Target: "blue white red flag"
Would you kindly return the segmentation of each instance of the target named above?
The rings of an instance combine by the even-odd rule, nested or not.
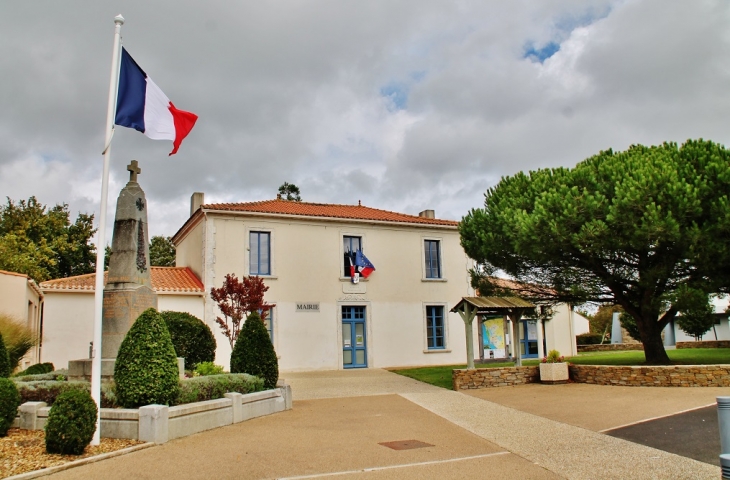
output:
[[[358,272],[363,278],[367,278],[375,269],[374,265],[372,264],[362,252],[362,251],[358,249],[355,255],[355,265]]]
[[[152,139],[161,139],[173,141],[173,149],[169,156],[176,153],[182,141],[190,132],[198,118],[195,114],[177,109],[169,99],[132,58],[124,48],[122,49],[115,121],[117,125],[136,129]]]

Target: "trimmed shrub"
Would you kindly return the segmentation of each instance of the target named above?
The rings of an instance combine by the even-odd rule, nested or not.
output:
[[[224,370],[222,366],[216,365],[211,361],[209,362],[203,362],[197,365],[194,371],[197,375],[204,376],[216,375],[223,374]]]
[[[181,388],[176,404],[183,404],[216,399],[223,397],[225,393],[234,392],[245,394],[264,390],[264,380],[247,374],[221,374],[187,379],[181,382]]]
[[[200,362],[213,362],[217,345],[212,332],[206,324],[196,317],[186,312],[163,311],[160,314],[164,320],[169,332],[177,356],[185,358],[185,368],[193,371]]]
[[[90,383],[85,381],[44,380],[22,381],[16,378],[13,378],[20,394],[21,404],[31,401],[45,402],[48,406],[52,406],[60,394],[68,390],[74,390],[90,392]],[[118,407],[114,390],[114,384],[110,382],[102,382],[101,387],[101,404],[102,408],[114,408]]]
[[[18,407],[21,403],[19,393],[15,383],[4,377],[0,379],[0,437],[6,436],[9,429],[17,415],[17,411]]]
[[[53,380],[57,380],[62,381],[68,380],[68,369],[61,369],[48,373],[40,374],[28,375],[22,372],[14,376],[13,379],[17,382],[47,381]]]
[[[3,340],[2,333],[0,333],[0,378],[5,378],[9,377],[12,372],[10,364],[9,356],[5,344]]]
[[[577,345],[592,345],[601,344],[603,336],[602,334],[592,333],[585,333],[576,336],[576,341]]]
[[[54,364],[49,362],[47,363],[40,363],[29,366],[26,370],[19,372],[14,375],[17,377],[21,376],[34,375],[40,375],[49,373],[55,370]]]
[[[46,452],[54,453],[80,455],[92,439],[96,428],[97,406],[88,392],[77,390],[67,390],[59,395],[50,411],[45,429]]]
[[[179,389],[179,377],[176,354],[165,323],[159,313],[151,307],[139,316],[125,337],[119,349],[115,365],[114,376],[117,400],[122,407],[131,408],[152,404],[170,405],[177,398]]]
[[[278,361],[268,332],[258,313],[254,312],[247,319],[240,332],[231,355],[230,365],[231,373],[247,373],[264,379],[264,386],[268,389],[275,388],[279,376],[278,367]]]

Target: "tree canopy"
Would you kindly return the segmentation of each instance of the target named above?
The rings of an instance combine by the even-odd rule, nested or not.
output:
[[[93,272],[95,268],[96,253],[91,238],[94,234],[93,221],[94,215],[80,213],[72,224],[67,204],[58,204],[51,208],[39,203],[33,195],[27,201],[21,200],[16,203],[7,197],[7,204],[0,208],[0,269],[26,274],[38,281],[77,275]]]
[[[571,168],[542,169],[505,178],[485,193],[485,208],[471,210],[460,224],[461,243],[467,254],[480,265],[472,272],[474,285],[485,290],[490,288],[490,275],[500,269],[526,286],[519,294],[531,299],[579,304],[589,301],[617,304],[636,321],[648,364],[669,364],[660,336],[663,327],[677,315],[684,297],[692,292],[727,293],[730,287],[730,152],[721,145],[701,140],[689,140],[680,146],[672,142],[650,147],[635,144],[623,152],[603,151]]]
[[[278,192],[280,196],[281,194],[281,198],[290,201],[301,201],[300,190],[295,184],[290,184],[287,182],[285,182],[279,187]]]
[[[174,267],[176,263],[176,250],[174,245],[171,240],[171,237],[157,236],[153,236],[150,241],[149,249],[150,255],[150,265],[155,266]]]

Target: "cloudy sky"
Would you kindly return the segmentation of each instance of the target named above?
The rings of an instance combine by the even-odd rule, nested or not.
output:
[[[544,167],[571,166],[600,150],[700,137],[730,144],[730,2],[655,0],[617,1],[429,1],[425,0],[204,2],[180,1],[48,1],[0,2],[0,195],[17,201],[34,195],[45,204],[68,203],[73,214],[99,211],[102,156],[115,14],[124,14],[123,45],[178,107],[199,114],[199,121],[176,155],[168,158],[172,142],[151,140],[136,131],[119,127],[113,140],[109,204],[110,224],[118,192],[127,180],[126,164],[137,158],[143,171],[140,180],[150,204],[151,235],[173,235],[188,216],[190,194],[205,191],[207,203],[271,199],[285,180],[300,187],[304,201],[365,205],[414,214],[431,207],[439,218],[459,219],[471,208],[483,205],[483,192],[503,176]]]

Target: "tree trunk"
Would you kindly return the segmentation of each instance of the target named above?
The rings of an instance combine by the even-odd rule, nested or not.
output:
[[[671,362],[666,352],[661,336],[662,329],[658,328],[658,322],[654,321],[646,325],[640,329],[646,362],[649,365],[669,365]]]

